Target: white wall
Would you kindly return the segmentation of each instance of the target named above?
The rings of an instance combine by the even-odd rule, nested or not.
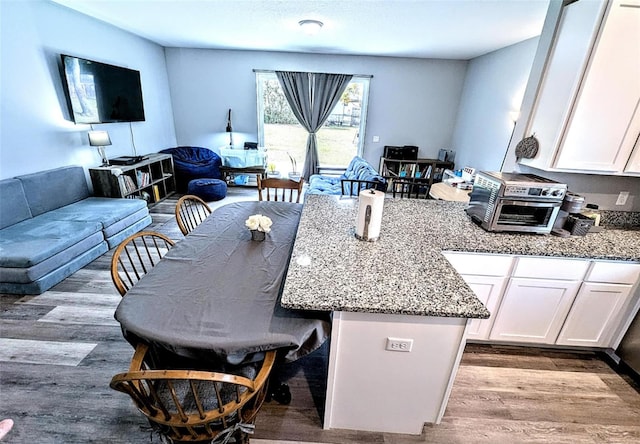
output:
[[[87,132],[90,128],[86,123],[77,125],[65,118],[68,114],[60,71],[60,52],[140,70],[145,107],[146,121],[132,123],[135,144],[139,154],[157,151],[175,144],[175,135],[163,47],[58,5],[47,2],[27,0],[23,1],[0,1],[0,28],[1,52],[0,75],[1,117],[0,140],[0,179],[66,165],[80,165],[86,168],[99,165],[100,158],[95,148],[88,145]],[[94,125],[95,129],[103,129],[109,131],[113,145],[107,148],[108,158],[132,154],[133,147],[128,123]]]
[[[364,150],[364,157],[377,168],[384,145],[417,145],[420,157],[437,157],[438,149],[451,147],[454,125],[463,85],[467,62],[461,61],[381,57],[341,56],[264,52],[166,48],[166,54],[178,145],[202,146],[215,149],[228,144],[228,135],[224,133],[228,108],[232,109],[235,146],[246,140],[257,141],[256,93],[254,70],[288,70],[372,75]],[[379,143],[371,142],[374,135],[381,137]]]
[[[514,126],[512,113],[519,111],[539,39],[533,38],[471,60],[468,67],[462,98],[457,118],[452,147],[456,152],[455,162],[458,169],[467,166],[486,171],[500,171]]]

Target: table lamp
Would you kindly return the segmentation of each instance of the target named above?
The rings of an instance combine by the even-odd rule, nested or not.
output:
[[[96,147],[102,159],[102,165],[100,165],[104,167],[110,165],[104,148],[106,146],[112,145],[109,135],[107,131],[89,131],[88,136],[90,145]]]

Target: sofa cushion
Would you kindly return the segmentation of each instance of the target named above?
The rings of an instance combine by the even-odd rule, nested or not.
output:
[[[10,282],[15,283],[27,283],[35,281],[39,279],[67,263],[72,261],[77,257],[96,246],[104,242],[103,235],[99,231],[95,233],[35,264],[28,267],[0,267],[0,281],[6,283]]]
[[[376,183],[375,189],[382,191],[386,191],[386,181],[366,160],[356,155],[349,164],[343,174],[340,177],[320,175],[318,174],[310,176],[308,189],[304,194],[326,194],[339,195],[343,193],[341,180],[357,180],[368,181]],[[345,186],[347,194],[349,189],[348,185]]]
[[[308,194],[341,194],[341,178],[339,177],[328,176],[318,175],[313,175],[310,177],[308,190],[305,192]]]
[[[146,218],[150,218],[148,209],[146,207],[134,213],[129,215],[122,219],[108,226],[103,228],[103,231],[105,239],[108,239],[114,235],[132,226],[138,222]]]
[[[27,219],[31,218],[32,216],[21,182],[16,179],[8,179],[0,181],[0,229],[10,226]]]
[[[47,213],[21,222],[0,230],[0,267],[14,267],[21,268],[30,267],[64,250],[97,232],[102,232],[102,225],[97,222],[73,221],[64,221],[51,219]]]
[[[33,216],[37,216],[47,212],[84,199],[89,196],[89,192],[83,168],[76,166],[69,166],[15,177],[22,182],[26,198]]]
[[[101,223],[107,237],[125,227],[123,226],[110,229],[112,225],[117,224],[133,214],[140,212],[144,213],[135,218],[135,222],[148,214],[147,203],[141,199],[126,199],[95,197],[90,197],[55,210],[49,212],[49,218],[59,220],[96,222]]]
[[[106,238],[108,245],[109,249],[117,247],[121,242],[129,236],[140,231],[144,228],[152,223],[152,219],[150,215],[147,215],[142,218],[128,226],[118,232],[113,234]]]
[[[24,283],[0,282],[0,293],[19,294],[40,294],[52,287],[108,251],[107,245],[104,241],[99,244],[77,256],[70,261],[62,264],[57,268],[34,282]]]

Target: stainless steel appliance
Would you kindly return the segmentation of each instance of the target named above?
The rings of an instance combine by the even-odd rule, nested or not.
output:
[[[549,234],[552,229],[567,190],[567,185],[532,174],[493,172],[482,171],[477,173],[474,182],[469,205],[466,211],[474,221],[487,231],[536,233]]]
[[[640,314],[637,314],[629,327],[616,352],[618,356],[629,368],[635,372],[635,376],[640,382]]]

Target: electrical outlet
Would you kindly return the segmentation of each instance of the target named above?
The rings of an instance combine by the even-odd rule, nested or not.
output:
[[[373,136],[372,141],[372,142],[376,143],[380,141],[380,137],[378,136]]]
[[[616,205],[625,205],[629,196],[629,192],[627,191],[621,191],[618,196],[616,203]]]
[[[413,339],[396,338],[388,337],[386,345],[386,350],[392,351],[409,352],[411,351],[413,343]]]

